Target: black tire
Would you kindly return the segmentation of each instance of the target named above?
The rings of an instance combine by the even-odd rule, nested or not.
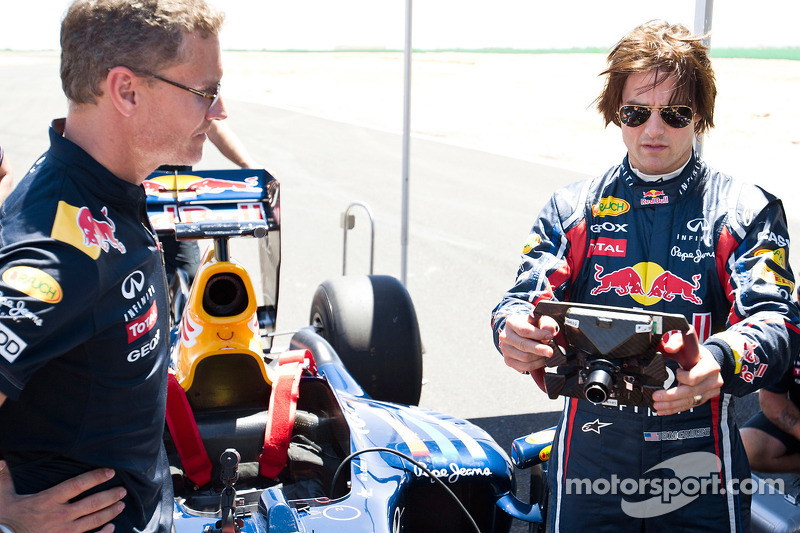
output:
[[[422,346],[416,314],[410,297],[404,286],[394,277],[382,275],[346,276],[325,281],[317,289],[311,304],[310,322],[337,353],[348,371],[370,397],[377,400],[410,405],[419,405],[422,384]]]

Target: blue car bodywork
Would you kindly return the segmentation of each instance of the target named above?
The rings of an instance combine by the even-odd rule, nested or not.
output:
[[[516,500],[514,470],[507,453],[482,429],[465,420],[418,407],[377,398],[353,378],[350,365],[320,333],[320,327],[305,326],[293,335],[290,350],[305,350],[314,360],[300,376],[294,428],[285,466],[277,477],[264,477],[257,466],[264,444],[269,387],[263,405],[205,404],[194,412],[196,426],[214,471],[210,482],[197,486],[184,473],[173,434],[165,431],[165,443],[172,467],[175,498],[174,527],[176,532],[336,532],[463,531],[504,532],[510,529],[512,517],[540,521],[539,509]],[[149,218],[157,231],[195,239],[212,237],[224,251],[217,260],[227,260],[227,237],[264,237],[260,256],[266,258],[266,273],[260,272],[263,293],[257,321],[263,337],[265,364],[269,365],[281,356],[270,352],[277,306],[280,259],[280,216],[279,185],[265,170],[192,172],[179,176],[159,173],[147,184]],[[202,375],[198,370],[193,381],[207,380],[203,390],[220,395],[216,380],[231,379],[224,394],[236,396],[238,383],[251,383],[252,368],[230,369],[238,360],[226,354],[227,362]],[[238,463],[234,482],[225,482],[220,457],[235,449]],[[172,339],[180,339],[178,309]],[[191,292],[208,293],[209,288],[191,286]],[[175,302],[185,302],[179,291],[172,295]]]

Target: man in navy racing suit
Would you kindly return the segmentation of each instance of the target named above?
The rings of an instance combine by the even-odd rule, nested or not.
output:
[[[671,365],[665,388],[654,393],[654,410],[567,398],[549,459],[550,506],[548,518],[552,531],[748,531],[750,518],[750,470],[734,418],[734,399],[779,379],[800,342],[797,309],[791,297],[794,281],[788,264],[789,238],[781,201],[760,188],[713,170],[693,150],[694,136],[712,127],[716,84],[703,40],[682,26],[654,20],[633,30],[614,47],[607,60],[606,85],[596,104],[606,122],[619,125],[628,154],[621,163],[597,178],[572,184],[556,192],[540,213],[526,244],[516,281],[492,313],[493,338],[507,365],[520,372],[540,372],[553,352],[547,343],[557,332],[552,318],[533,319],[529,313],[538,300],[553,299],[683,314],[699,335],[699,361],[690,371]],[[680,335],[671,336],[666,346],[668,352],[687,350]]]
[[[171,483],[163,442],[168,366],[169,314],[162,257],[146,216],[143,180],[163,162],[191,164],[199,161],[210,124],[227,116],[218,92],[222,71],[218,33],[224,16],[201,0],[77,0],[69,8],[62,23],[62,83],[70,104],[66,119],[54,120],[50,129],[50,147],[3,204],[0,226],[0,529],[5,532],[80,531],[170,533],[173,510]]]

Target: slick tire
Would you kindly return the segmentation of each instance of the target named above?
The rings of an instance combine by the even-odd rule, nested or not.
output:
[[[409,405],[419,405],[422,384],[422,346],[417,318],[411,298],[403,285],[394,277],[382,275],[348,276],[327,280],[319,285],[312,300],[310,322],[337,353],[348,371],[370,397],[377,400]]]

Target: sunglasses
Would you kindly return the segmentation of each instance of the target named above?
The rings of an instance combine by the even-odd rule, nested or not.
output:
[[[619,119],[622,124],[629,127],[637,127],[647,122],[654,110],[658,111],[664,123],[673,128],[682,128],[688,126],[693,120],[694,112],[691,107],[683,105],[661,106],[624,105],[619,108],[618,115]]]
[[[170,80],[156,74],[150,72],[138,70],[128,67],[124,67],[139,75],[145,75],[182,89],[210,101],[209,109],[213,108],[220,98],[220,92],[221,84],[218,82],[214,92],[209,92],[189,87],[180,83]],[[105,70],[110,71],[113,67],[109,67]]]
[[[217,102],[219,100],[221,84],[219,82],[214,92],[208,92],[192,88],[187,86],[152,73],[143,73],[151,77],[189,92],[204,98],[210,100],[209,109],[213,107]]]

